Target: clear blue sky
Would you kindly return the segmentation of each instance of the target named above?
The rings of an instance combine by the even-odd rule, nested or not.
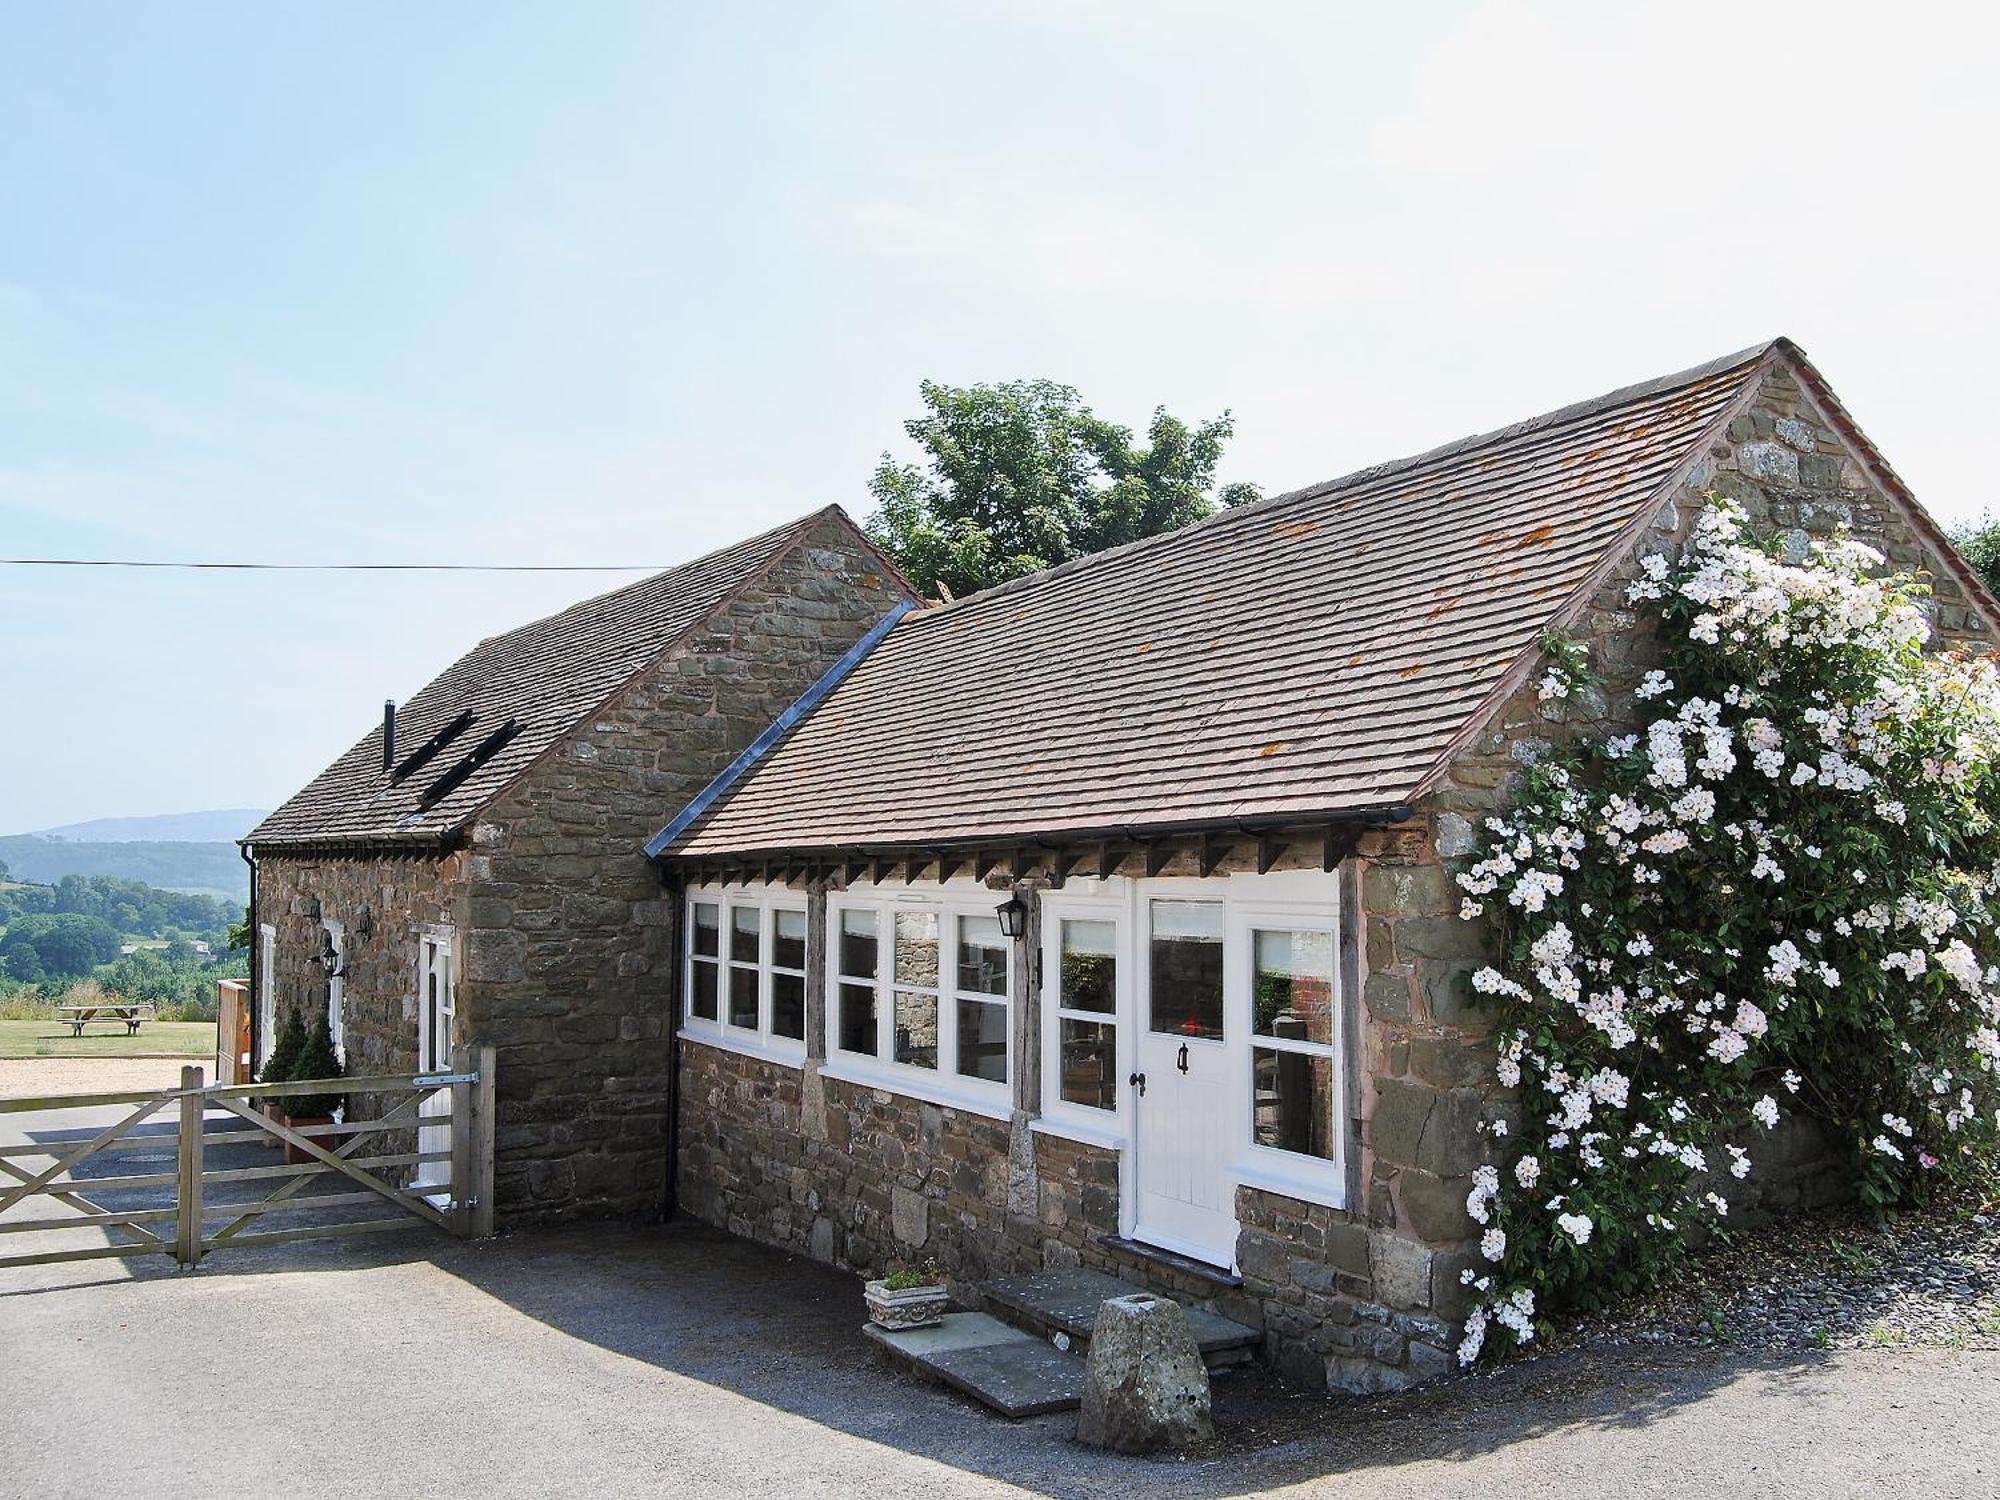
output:
[[[1971,6],[1465,4],[910,3],[825,5],[11,6],[0,46],[0,552],[161,558],[673,562],[833,500],[866,513],[865,476],[914,408],[917,381],[1058,377],[1134,425],[1159,403],[1192,420],[1232,407],[1239,427],[1223,476],[1288,489],[1786,333],[1801,341],[1937,515],[1958,520],[1989,502],[1995,375],[1993,22]],[[275,803],[474,640],[608,585],[588,577],[0,573],[0,833],[102,816]]]

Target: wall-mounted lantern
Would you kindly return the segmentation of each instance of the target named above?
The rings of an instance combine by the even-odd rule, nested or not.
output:
[[[996,908],[996,915],[1003,935],[1010,939],[1017,939],[1025,935],[1027,929],[1028,907],[1018,894],[1011,894],[1008,899]]]

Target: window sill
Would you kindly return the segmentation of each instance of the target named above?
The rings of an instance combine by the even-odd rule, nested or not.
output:
[[[1237,1185],[1309,1203],[1345,1210],[1349,1205],[1344,1170],[1333,1164],[1328,1164],[1324,1172],[1268,1161],[1260,1157],[1238,1160],[1231,1169]]]
[[[1033,1133],[1054,1136],[1083,1144],[1114,1151],[1123,1151],[1129,1143],[1127,1135],[1115,1117],[1102,1125],[1061,1116],[1042,1116],[1033,1120],[1030,1127]]]
[[[797,1050],[779,1050],[755,1040],[735,1037],[703,1023],[683,1021],[679,1031],[680,1039],[795,1069],[802,1068],[805,1061],[803,1043],[797,1044]]]
[[[844,1058],[829,1058],[820,1064],[821,1076],[860,1087],[892,1093],[903,1097],[1000,1121],[1011,1121],[1013,1114],[1011,1099],[1003,1092],[995,1096],[976,1091],[951,1088],[938,1079],[854,1063]]]

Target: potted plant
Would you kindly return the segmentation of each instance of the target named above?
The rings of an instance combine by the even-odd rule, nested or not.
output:
[[[332,1126],[336,1114],[345,1106],[346,1096],[341,1093],[281,1095],[282,1123],[326,1150],[330,1150],[336,1138],[331,1131],[310,1128]],[[296,1054],[286,1081],[339,1079],[344,1076],[344,1067],[332,1043],[326,1019],[318,1017],[301,1050]],[[288,1141],[285,1145],[285,1159],[288,1164],[301,1164],[315,1159]]]
[[[866,1282],[865,1295],[870,1321],[886,1330],[905,1330],[940,1324],[951,1299],[935,1261],[925,1261],[920,1267],[896,1266],[883,1278]]]
[[[257,1077],[257,1082],[269,1084],[288,1081],[295,1076],[293,1069],[309,1040],[309,1033],[297,1008],[288,1008],[272,1042],[271,1051]],[[284,1117],[286,1100],[281,1094],[263,1097],[259,1102],[262,1112],[276,1121]],[[283,1144],[274,1137],[269,1137],[267,1142],[273,1146]]]

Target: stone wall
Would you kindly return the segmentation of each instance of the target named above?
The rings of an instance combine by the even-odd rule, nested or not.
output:
[[[342,1009],[348,1072],[377,1074],[415,1071],[417,1064],[416,972],[422,928],[456,924],[463,912],[465,855],[327,859],[266,854],[258,863],[256,922],[275,928],[272,973],[275,1004],[272,1013],[279,1024],[293,1007],[309,1019],[326,1013],[329,981],[318,959],[323,919],[343,927],[344,968]]]
[[[1988,650],[1996,636],[1940,551],[1788,370],[1778,366],[1654,516],[1644,534],[1579,613],[1570,633],[1585,642],[1600,685],[1563,701],[1539,702],[1533,673],[1498,707],[1408,824],[1368,834],[1361,846],[1366,976],[1363,982],[1364,1163],[1369,1224],[1421,1243],[1431,1252],[1431,1307],[1448,1316],[1462,1310],[1456,1271],[1471,1260],[1472,1225],[1463,1208],[1472,1169],[1488,1155],[1474,1124],[1486,1113],[1510,1114],[1514,1106],[1494,1081],[1492,1044],[1469,983],[1472,973],[1487,961],[1491,939],[1484,923],[1461,922],[1453,874],[1472,850],[1481,819],[1506,807],[1524,771],[1564,743],[1639,728],[1646,718],[1632,691],[1659,659],[1650,624],[1626,607],[1625,590],[1644,554],[1679,547],[1711,493],[1726,494],[1744,506],[1757,530],[1784,536],[1794,550],[1843,526],[1886,554],[1892,567],[1922,569],[1934,578],[1932,616],[1940,647]],[[1825,1153],[1806,1144],[1759,1153],[1759,1208],[1768,1212],[1827,1201],[1832,1192]]]
[[[843,521],[829,516],[658,663],[546,754],[479,816],[466,866],[470,892],[459,1008],[461,1034],[498,1048],[497,1200],[504,1220],[657,1213],[666,1185],[667,1013],[675,960],[673,908],[642,845],[905,595]]]
[[[996,1276],[1044,1268],[1107,1263],[1096,1240],[1118,1230],[1117,1158],[1109,1151],[1030,1132],[1025,1117],[1003,1121],[824,1076],[815,1065],[788,1066],[687,1039],[682,1044],[684,1105],[678,1191],[685,1211],[721,1228],[865,1274],[880,1274],[892,1264],[934,1260],[953,1283],[963,1286]]]

